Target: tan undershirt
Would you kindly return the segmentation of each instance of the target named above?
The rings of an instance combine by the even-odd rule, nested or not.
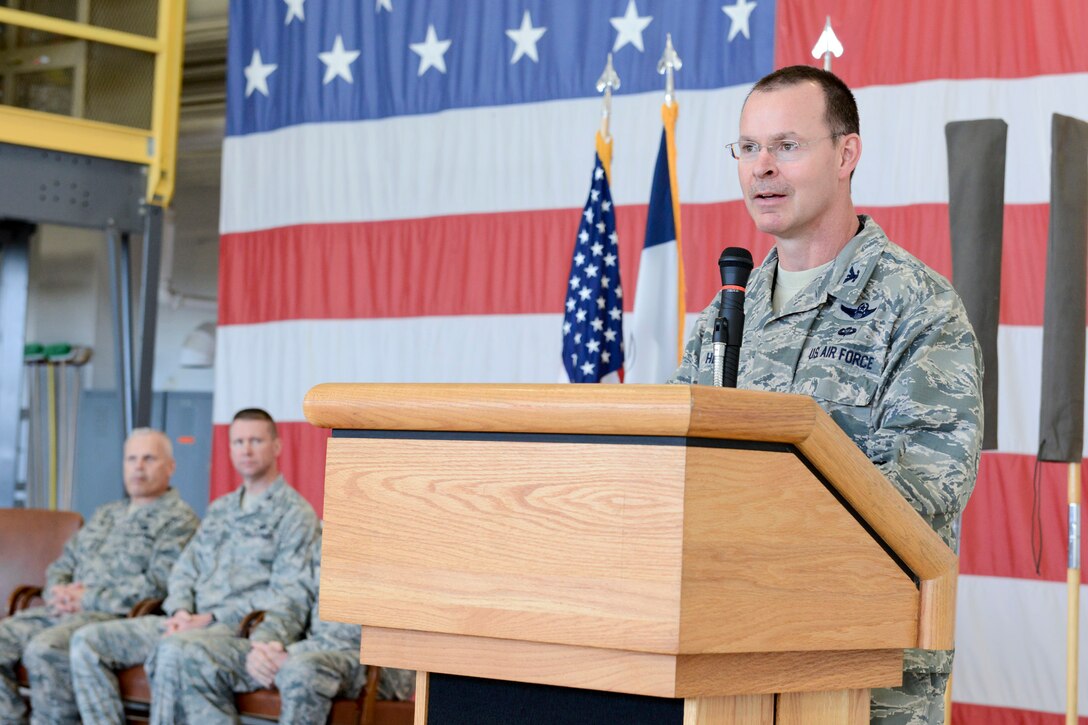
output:
[[[772,298],[772,311],[777,317],[793,297],[811,282],[825,272],[834,260],[811,269],[791,272],[782,269],[781,265],[778,266]]]

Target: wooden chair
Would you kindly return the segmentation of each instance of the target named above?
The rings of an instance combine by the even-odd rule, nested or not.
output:
[[[1,616],[8,616],[33,604],[45,583],[45,569],[61,555],[64,545],[83,523],[82,516],[77,512],[0,508],[0,551],[4,552],[0,565],[0,601],[7,605]]]
[[[411,701],[385,700],[379,699],[375,701],[373,725],[413,725],[414,721],[415,703]],[[374,670],[381,669],[375,666]]]
[[[0,551],[4,552],[0,565],[0,596],[6,605],[0,616],[9,616],[42,602],[41,595],[45,584],[47,567],[61,555],[65,544],[79,529],[83,522],[82,516],[77,512],[4,508],[0,512]],[[24,687],[27,683],[27,673],[20,663],[16,669],[17,680]]]

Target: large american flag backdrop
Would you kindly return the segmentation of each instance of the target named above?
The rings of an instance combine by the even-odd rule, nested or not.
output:
[[[1065,537],[1065,467],[1044,465],[1041,514],[1045,543],[1040,576],[1035,573],[1030,546],[1033,454],[1037,441],[1052,112],[1088,119],[1088,4],[1080,0],[959,0],[948,2],[841,0],[689,0],[231,0],[227,136],[223,151],[219,326],[214,415],[213,497],[236,486],[229,462],[226,428],[235,409],[263,405],[281,422],[285,475],[321,510],[325,433],[306,424],[300,404],[310,385],[328,381],[554,382],[560,377],[564,300],[602,105],[593,88],[610,50],[623,85],[614,100],[612,184],[626,310],[634,303],[651,181],[661,133],[662,77],[655,73],[669,31],[684,66],[675,78],[681,107],[676,137],[689,314],[701,309],[717,289],[715,261],[723,245],[746,245],[759,261],[771,245],[749,222],[726,143],[735,140],[741,103],[751,83],[777,66],[806,62],[828,15],[846,51],[833,68],[856,90],[865,150],[853,184],[855,200],[901,244],[947,276],[951,276],[945,122],[998,117],[1009,123],[1000,343],[1000,450],[984,454],[980,479],[964,518],[953,709],[957,723],[1058,723],[1064,707]],[[1080,713],[1088,712],[1088,677],[1081,677]]]

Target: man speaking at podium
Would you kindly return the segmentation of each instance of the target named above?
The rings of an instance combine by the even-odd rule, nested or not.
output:
[[[737,387],[811,395],[950,547],[957,548],[956,521],[975,484],[982,437],[982,355],[962,302],[948,281],[889,240],[873,219],[856,213],[851,196],[851,178],[861,156],[858,110],[851,90],[834,74],[805,65],[778,69],[755,84],[741,112],[739,141],[730,145],[748,211],[759,230],[775,237],[776,245],[752,275],[744,299],[745,322],[737,378]],[[871,722],[899,725],[943,723],[943,696],[951,670],[952,652],[906,651],[903,686],[872,690]],[[712,335],[720,304],[717,298],[702,312],[671,383],[708,385],[713,383]]]

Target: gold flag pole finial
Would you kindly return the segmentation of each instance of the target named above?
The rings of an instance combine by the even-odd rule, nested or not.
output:
[[[609,126],[612,108],[612,92],[620,87],[620,79],[613,67],[612,54],[608,53],[606,65],[602,74],[596,84],[597,91],[604,94],[600,132],[602,139],[606,141],[610,140],[610,130]]]
[[[657,73],[666,75],[665,101],[665,105],[670,106],[675,102],[675,96],[674,73],[682,68],[682,62],[674,48],[671,39],[671,33],[667,33],[666,38],[666,45],[662,56],[657,65]]]
[[[843,54],[843,47],[833,30],[831,24],[830,16],[827,16],[824,28],[820,36],[812,50],[812,56],[816,59],[823,58],[823,68],[827,71],[831,71],[832,61],[832,56],[839,57]]]

